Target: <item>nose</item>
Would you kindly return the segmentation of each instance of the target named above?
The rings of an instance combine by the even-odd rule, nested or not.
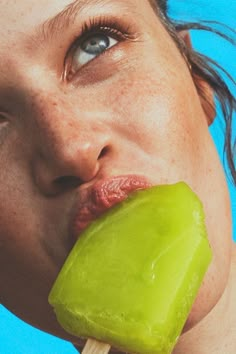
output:
[[[82,119],[71,113],[68,119],[68,112],[62,117],[53,114],[51,109],[51,119],[46,119],[44,113],[38,121],[35,138],[37,141],[37,152],[33,161],[33,174],[35,183],[41,192],[48,196],[54,196],[86,183],[94,179],[102,170],[104,161],[110,150],[110,138],[108,133],[100,123],[98,124],[97,114],[91,115],[87,118],[84,113]]]

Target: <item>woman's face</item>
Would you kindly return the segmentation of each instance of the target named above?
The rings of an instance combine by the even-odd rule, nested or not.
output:
[[[116,176],[136,175],[143,176],[153,185],[166,184],[184,181],[198,194],[203,203],[206,215],[206,223],[214,257],[186,326],[192,326],[210,311],[223,292],[229,269],[231,236],[230,204],[224,176],[214,145],[208,131],[208,117],[203,108],[188,67],[147,1],[97,0],[77,1],[64,12],[64,17],[57,14],[70,4],[68,0],[48,1],[0,1],[1,8],[0,31],[0,157],[0,301],[19,316],[32,324],[57,335],[70,339],[58,326],[47,299],[51,287],[74,242],[70,231],[73,217],[81,199],[95,184],[102,181],[109,186],[109,192],[125,179]]]

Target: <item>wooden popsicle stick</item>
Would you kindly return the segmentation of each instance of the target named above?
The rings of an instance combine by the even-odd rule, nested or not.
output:
[[[105,354],[109,353],[110,348],[111,348],[109,344],[103,343],[98,341],[94,339],[88,339],[82,352],[82,354]]]

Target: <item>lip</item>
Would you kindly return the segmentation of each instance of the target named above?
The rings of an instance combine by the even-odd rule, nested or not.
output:
[[[75,242],[84,229],[92,222],[103,214],[109,209],[115,205],[125,200],[129,195],[131,193],[137,190],[146,189],[152,186],[146,177],[138,175],[123,175],[119,176],[114,176],[102,179],[98,181],[91,186],[79,192],[78,201],[74,209],[72,225],[70,234],[72,234],[73,241]]]

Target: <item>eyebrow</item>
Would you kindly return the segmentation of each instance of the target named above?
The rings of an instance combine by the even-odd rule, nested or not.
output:
[[[79,12],[83,11],[83,9],[89,6],[94,5],[98,5],[105,1],[97,0],[75,0],[64,8],[63,10],[53,17],[48,19],[40,25],[39,25],[34,35],[30,37],[30,41],[38,43],[43,43],[52,39],[60,33],[67,29],[69,25],[73,24]]]
[[[74,24],[78,14],[89,7],[94,6],[102,6],[112,4],[114,3],[122,5],[124,12],[131,11],[135,11],[136,7],[132,2],[125,0],[75,0],[70,3],[60,12],[53,17],[49,18],[44,22],[36,27],[35,31],[28,39],[28,43],[38,46],[42,46],[47,42],[49,42],[68,29],[68,27]]]

